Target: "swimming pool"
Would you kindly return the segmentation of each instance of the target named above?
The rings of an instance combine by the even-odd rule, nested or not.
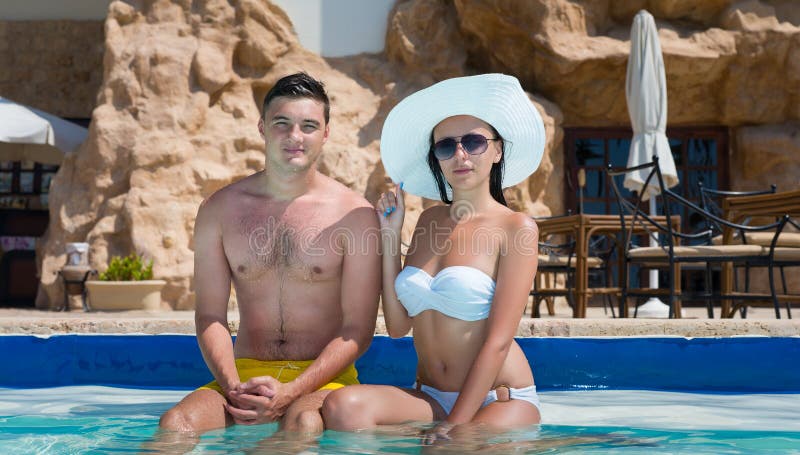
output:
[[[650,338],[524,338],[518,340],[532,362],[541,396],[544,417],[542,426],[491,438],[492,446],[484,447],[486,435],[477,435],[474,443],[460,451],[539,453],[552,450],[561,453],[752,453],[762,451],[777,453],[800,453],[800,338],[741,337],[737,338]],[[0,375],[0,453],[117,453],[146,450],[156,430],[158,416],[195,386],[210,379],[192,335],[65,335],[48,337],[0,336],[0,351],[4,354]],[[379,336],[358,364],[362,382],[406,385],[413,382],[415,358],[410,338],[395,340]],[[415,427],[407,427],[390,434],[349,434],[328,432],[307,444],[314,453],[418,453],[420,449]],[[238,427],[203,434],[195,453],[242,453],[255,446],[266,452],[278,450],[263,439],[275,431],[276,426]],[[157,446],[152,450],[169,451],[171,446]]]

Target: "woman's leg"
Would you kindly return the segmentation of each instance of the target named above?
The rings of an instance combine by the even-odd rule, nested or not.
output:
[[[345,387],[330,393],[325,400],[321,410],[326,429],[341,431],[350,431],[373,428],[380,425],[387,425],[404,423],[410,421],[424,421],[428,422],[444,419],[446,415],[440,405],[432,398],[423,392],[390,386],[372,385],[355,385]]]
[[[482,408],[477,412],[472,421],[474,423],[481,423],[493,429],[504,431],[528,426],[540,423],[541,419],[540,413],[537,407],[527,401],[513,399],[501,402],[496,401]]]

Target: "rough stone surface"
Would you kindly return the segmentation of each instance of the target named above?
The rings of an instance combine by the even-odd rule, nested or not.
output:
[[[732,182],[737,190],[752,190],[768,188],[770,184],[777,183],[779,190],[786,190],[798,187],[800,171],[800,123],[785,123],[742,127],[738,129],[736,138],[737,146],[732,158],[731,168],[734,173],[741,175],[742,179]]]
[[[52,309],[62,296],[56,273],[65,262],[64,243],[83,240],[90,243],[90,265],[102,271],[112,255],[125,255],[134,251],[154,260],[154,275],[169,282],[161,294],[166,305],[176,309],[193,308],[191,285],[193,269],[192,236],[195,215],[200,201],[222,186],[264,168],[263,142],[256,127],[264,93],[283,75],[303,70],[326,82],[332,98],[332,132],[319,167],[328,175],[361,192],[378,160],[377,136],[359,137],[358,132],[377,113],[380,97],[329,66],[323,59],[301,48],[284,13],[268,3],[242,0],[234,5],[226,1],[176,2],[111,3],[105,27],[105,53],[103,81],[87,141],[78,152],[67,157],[55,179],[50,200],[51,225],[42,243],[41,289],[36,307]]]
[[[731,173],[740,177],[731,181],[734,190],[749,191],[768,189],[773,183],[778,185],[778,192],[800,188],[800,135],[800,122],[741,127],[737,130],[736,141],[738,146],[734,152],[731,161]],[[769,292],[767,271],[762,268],[750,271],[753,291]],[[796,273],[792,273],[792,268],[788,268],[785,275],[789,292],[796,292],[800,287],[800,276]],[[752,220],[752,224],[775,222],[774,219]],[[779,272],[776,268],[777,285],[779,290],[781,285]],[[740,272],[740,283],[744,282],[744,272]],[[794,230],[791,226],[787,226],[787,231]]]
[[[739,336],[772,336],[777,337],[800,336],[800,320],[731,319],[726,320],[685,319],[681,320],[615,319],[540,319],[522,318],[515,336],[522,337],[575,337],[638,336],[714,337]],[[189,311],[147,312],[141,311],[82,313],[60,313],[12,310],[0,312],[0,334],[24,334],[43,335],[69,333],[142,333],[151,334],[172,333],[195,334],[194,313]],[[228,327],[234,335],[239,328],[238,312],[232,310],[228,315]],[[376,326],[375,335],[386,335],[384,318],[379,315]]]
[[[103,41],[103,21],[6,21],[0,20],[0,95],[16,102],[31,106],[62,117],[79,118],[89,118],[96,104],[96,95],[102,81]]]
[[[564,212],[564,176],[563,127],[628,126],[624,87],[631,21],[639,10],[646,7],[656,18],[667,71],[669,125],[724,125],[731,129],[730,180],[735,188],[777,181],[783,190],[800,187],[791,157],[796,155],[796,125],[800,120],[800,13],[791,0],[629,0],[625,1],[553,0],[399,0],[389,17],[385,53],[325,60],[300,48],[286,14],[265,0],[112,2],[106,23],[103,75],[89,139],[80,151],[67,159],[54,181],[51,202],[51,226],[41,248],[43,286],[37,306],[49,309],[61,294],[54,273],[63,265],[64,242],[89,240],[93,266],[103,269],[110,255],[137,251],[156,260],[156,276],[169,282],[163,294],[166,308],[192,308],[192,228],[198,203],[216,189],[263,167],[263,145],[255,129],[261,98],[279,76],[302,69],[325,81],[332,96],[332,135],[319,168],[374,201],[390,184],[378,159],[379,133],[388,110],[405,96],[443,78],[498,70],[517,76],[543,116],[548,134],[547,152],[540,168],[530,179],[505,192],[512,207],[536,216]],[[421,210],[434,202],[411,197],[404,235],[407,239]],[[770,158],[751,166],[756,150],[765,150]]]

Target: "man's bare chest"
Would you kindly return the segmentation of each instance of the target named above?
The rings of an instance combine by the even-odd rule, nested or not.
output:
[[[337,241],[338,234],[336,219],[310,211],[306,213],[281,213],[257,212],[246,213],[226,223],[223,235],[225,251],[234,279],[249,281],[261,279],[269,273],[289,276],[306,281],[323,281],[333,279],[340,275],[342,257],[341,248]]]

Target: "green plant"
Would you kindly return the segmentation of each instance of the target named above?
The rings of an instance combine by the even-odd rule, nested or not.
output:
[[[127,257],[113,256],[107,270],[99,275],[99,279],[103,281],[134,281],[149,280],[153,279],[153,274],[152,270],[153,264],[152,260],[146,265],[140,256],[136,254],[131,254]]]

